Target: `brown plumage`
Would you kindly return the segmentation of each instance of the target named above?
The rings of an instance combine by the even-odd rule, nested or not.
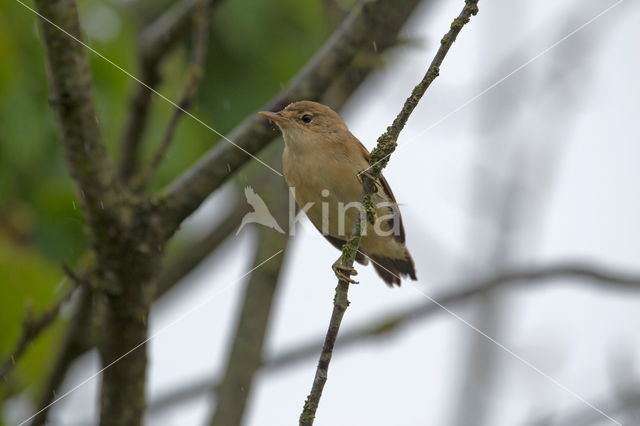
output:
[[[327,106],[312,101],[299,101],[291,104],[278,113],[264,112],[259,113],[277,124],[282,132],[285,142],[283,157],[284,176],[295,197],[297,204],[307,215],[316,228],[324,235],[331,244],[340,249],[350,235],[359,213],[358,207],[363,197],[362,183],[357,174],[369,168],[369,153],[356,137],[352,135],[339,115]],[[400,285],[400,278],[404,276],[416,279],[414,263],[405,245],[405,233],[398,205],[386,179],[382,175],[377,182],[377,191],[372,195],[376,209],[376,225],[367,224],[356,259],[360,264],[367,264],[370,258],[375,269],[388,286]]]

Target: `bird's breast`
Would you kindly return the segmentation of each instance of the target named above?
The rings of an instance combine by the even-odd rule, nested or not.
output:
[[[342,228],[346,228],[346,235],[350,233],[353,222],[359,211],[354,207],[347,209],[349,203],[359,203],[362,199],[363,194],[361,184],[357,177],[358,168],[344,159],[321,150],[308,151],[301,155],[285,148],[283,156],[283,168],[285,179],[295,197],[297,203],[300,208],[305,210],[308,217],[317,228],[321,230],[326,229],[330,235],[337,236],[344,235]],[[342,216],[343,223],[339,221]]]

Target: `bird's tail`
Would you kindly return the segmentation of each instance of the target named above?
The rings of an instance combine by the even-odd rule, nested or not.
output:
[[[400,286],[402,277],[408,276],[413,280],[417,280],[416,275],[414,262],[408,251],[405,250],[405,257],[401,259],[396,259],[387,257],[375,256],[371,256],[372,262],[375,269],[379,276],[384,280],[386,284],[392,287],[395,285]]]

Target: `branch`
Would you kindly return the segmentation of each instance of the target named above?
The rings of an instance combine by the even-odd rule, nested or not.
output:
[[[61,140],[72,175],[78,187],[93,239],[91,246],[98,256],[96,275],[104,301],[103,327],[99,347],[102,363],[105,367],[101,387],[101,423],[113,425],[137,424],[141,422],[144,409],[145,377],[147,362],[145,350],[126,352],[147,339],[147,318],[149,310],[149,296],[160,255],[148,247],[160,247],[150,206],[125,192],[109,160],[98,128],[91,87],[91,77],[83,43],[81,39],[76,5],[74,0],[36,0],[45,48],[51,97],[58,114],[62,135]]]
[[[243,424],[243,419],[252,390],[255,376],[262,364],[263,348],[272,312],[273,303],[283,270],[284,256],[280,257],[253,271],[247,284],[236,324],[236,328],[226,363],[223,378],[218,388],[216,407],[209,424],[213,426],[235,426]],[[289,206],[287,202],[289,191],[282,178],[261,167],[257,171],[255,191],[260,194],[267,205],[274,206],[272,213],[277,223],[288,222]],[[255,250],[254,265],[260,264],[262,260],[279,250],[285,251],[289,241],[289,234],[281,233],[269,228],[257,227],[257,246]],[[279,146],[271,146],[267,158],[273,158],[279,155]]]
[[[440,67],[450,48],[455,41],[459,33],[464,25],[469,22],[471,16],[475,16],[478,12],[477,0],[465,0],[465,5],[458,17],[453,20],[448,33],[443,36],[440,47],[436,53],[425,75],[422,80],[413,90],[410,96],[405,102],[401,110],[385,133],[378,138],[377,145],[375,149],[371,152],[371,157],[370,161],[371,167],[370,174],[377,179],[385,167],[389,160],[389,156],[393,153],[397,145],[398,136],[408,120],[411,114],[424,94],[431,84],[439,75]]]
[[[81,44],[80,26],[78,20],[75,0],[60,0],[55,2],[36,0],[36,5],[40,18],[41,30],[44,41],[51,103],[56,111],[61,133],[61,141],[69,169],[74,180],[88,221],[94,234],[101,240],[109,239],[107,233],[113,223],[115,206],[119,198],[118,183],[107,155],[100,131],[98,127],[93,97],[90,71],[84,48]]]
[[[244,199],[238,198],[230,212],[224,218],[216,227],[211,229],[204,237],[195,241],[189,241],[186,246],[179,249],[179,254],[172,257],[170,256],[157,281],[155,299],[159,298],[170,290],[181,280],[192,271],[205,259],[210,255],[231,235],[239,228],[243,216],[250,210]]]
[[[137,171],[143,134],[149,117],[149,109],[153,93],[148,87],[155,89],[161,83],[160,64],[188,31],[192,16],[199,0],[183,0],[175,4],[151,23],[142,31],[138,43],[138,57],[140,80],[146,84],[136,83],[135,89],[128,106],[127,121],[125,125],[121,141],[120,158],[120,176],[125,180],[129,180]],[[209,0],[208,5],[212,8],[218,4],[221,0]]]
[[[207,51],[207,47],[209,36],[209,21],[208,16],[210,12],[209,6],[210,0],[199,0],[192,14],[194,26],[192,37],[193,49],[190,62],[187,73],[187,79],[182,94],[178,103],[178,108],[174,109],[172,116],[165,131],[161,142],[151,161],[148,169],[140,175],[139,179],[134,186],[138,190],[144,189],[157,170],[165,156],[172,142],[177,125],[184,112],[190,107],[195,96],[204,72],[204,68]]]
[[[333,309],[317,367],[311,390],[305,402],[299,421],[299,425],[312,425],[314,421],[317,409],[328,374],[328,369],[332,356],[342,319],[346,310],[350,303],[348,300],[348,294],[349,282],[340,279],[337,286],[333,304]],[[352,269],[355,258],[355,254],[361,237],[362,223],[362,219],[358,217],[350,240],[344,245],[342,255],[339,261],[345,268]]]
[[[56,396],[69,368],[75,360],[94,347],[95,341],[92,335],[92,316],[94,309],[92,302],[92,293],[86,286],[80,289],[79,300],[72,317],[69,321],[69,329],[51,367],[37,405],[37,413],[31,422],[31,426],[40,426],[46,423],[50,405]],[[173,288],[190,272],[198,266],[205,258],[213,253],[238,227],[242,218],[248,209],[247,204],[238,202],[230,213],[213,229],[201,239],[188,243],[186,247],[180,250],[180,255],[170,258],[157,280],[155,298],[156,300]]]
[[[451,46],[464,25],[469,22],[471,16],[477,14],[478,10],[477,4],[479,0],[465,0],[465,5],[459,15],[452,23],[449,32],[441,39],[441,45],[422,80],[413,90],[411,95],[405,102],[401,110],[385,133],[378,138],[376,149],[372,151],[369,164],[371,172],[362,175],[364,195],[362,202],[368,221],[372,221],[375,214],[371,197],[375,189],[375,183],[381,174],[396,146],[398,136],[418,103],[432,82],[439,74],[439,68]],[[341,278],[338,283],[334,300],[334,306],[311,390],[305,402],[299,421],[300,425],[313,425],[317,409],[327,377],[329,365],[343,316],[349,304],[348,297],[348,291],[349,283]],[[359,217],[353,230],[351,238],[343,247],[341,256],[338,260],[344,269],[351,270],[359,247],[362,231],[367,226],[363,223],[363,218]]]
[[[47,417],[52,404],[58,393],[68,370],[74,361],[92,345],[91,334],[92,312],[92,292],[88,286],[84,286],[79,289],[78,300],[71,318],[62,344],[52,363],[42,389],[39,393],[39,401],[36,414],[31,421],[31,426],[41,426],[47,424]]]
[[[57,318],[61,308],[71,297],[77,288],[81,283],[81,279],[69,268],[66,265],[62,267],[69,278],[70,278],[73,284],[64,294],[62,297],[51,306],[43,311],[39,316],[35,316],[31,308],[27,306],[21,335],[10,354],[0,364],[0,381],[4,381],[17,362],[24,353],[30,344],[40,336],[42,332],[51,326]]]
[[[289,84],[287,88],[262,109],[269,110],[277,110],[294,100],[303,99],[318,99],[327,89],[334,79],[349,67],[357,53],[367,48],[374,37],[382,32],[397,28],[405,22],[406,15],[420,0],[370,0],[359,3],[349,15],[338,29]],[[236,171],[275,138],[276,134],[266,121],[255,114],[251,114],[228,134],[228,139],[233,141],[235,146],[221,141],[193,166],[176,179],[165,191],[159,201],[165,211],[165,228],[169,234],[175,232],[183,220],[199,207],[209,194],[218,188]]]
[[[559,279],[570,279],[581,285],[591,285],[600,290],[607,291],[640,292],[640,273],[621,272],[602,266],[595,266],[585,262],[564,262],[540,267],[525,266],[499,273],[484,280],[453,282],[440,287],[456,289],[434,297],[441,305],[449,308],[466,303],[478,296],[497,289],[514,289],[524,287],[536,289],[532,283],[549,284]],[[338,345],[336,349],[343,350],[369,340],[379,341],[383,338],[443,311],[439,306],[429,301],[418,305],[402,309],[378,319],[364,321],[363,325],[356,326],[342,334],[337,341]],[[318,347],[322,339],[314,338],[307,342],[286,350],[264,363],[264,369],[272,372],[289,367],[293,364],[316,356]],[[151,411],[156,410],[189,400],[205,392],[217,390],[217,380],[210,378],[205,378],[165,395],[151,403]]]

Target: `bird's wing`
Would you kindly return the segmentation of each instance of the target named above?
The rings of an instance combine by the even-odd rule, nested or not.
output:
[[[405,243],[405,232],[399,208],[393,209],[393,216],[389,224],[392,230],[397,221],[400,233],[393,233],[394,238],[401,243]],[[392,191],[386,179],[382,174],[376,183],[379,189],[385,194],[381,197],[384,198],[398,206],[398,204]],[[362,154],[368,165],[370,160],[370,155],[366,147],[356,138]]]
[[[265,209],[266,205],[260,196],[256,193],[252,187],[248,186],[245,189],[245,195],[248,203],[253,206],[256,211],[259,209]]]

